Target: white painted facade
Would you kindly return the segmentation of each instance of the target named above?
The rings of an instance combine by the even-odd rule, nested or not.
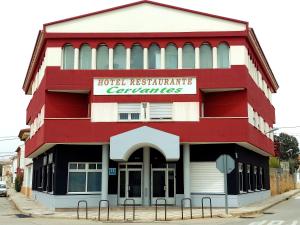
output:
[[[246,29],[246,23],[232,21],[201,14],[188,12],[173,8],[154,5],[146,2],[144,3],[123,8],[87,16],[63,22],[46,25],[46,32],[83,33],[121,33],[132,32],[136,33],[143,32],[191,32],[220,31],[242,31]]]

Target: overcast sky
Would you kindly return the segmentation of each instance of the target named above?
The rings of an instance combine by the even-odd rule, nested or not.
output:
[[[1,108],[0,112],[0,152],[14,152],[20,142],[16,141],[1,141],[4,136],[18,136],[19,130],[26,127],[25,121],[26,109],[31,96],[25,96],[22,87],[37,35],[43,24],[50,22],[128,3],[135,2],[128,0],[116,0],[112,1],[106,0],[47,0],[43,1],[33,0],[20,1],[10,0],[1,3],[0,14],[1,35],[0,36],[1,44],[0,64],[1,62],[0,89]],[[296,126],[300,124],[300,112],[299,101],[297,92],[300,79],[297,68],[300,62],[299,54],[300,50],[299,42],[300,38],[299,26],[300,16],[298,2],[294,0],[276,1],[268,1],[254,0],[250,1],[230,0],[157,0],[159,2],[240,20],[248,21],[250,26],[254,28],[259,41],[280,86],[278,93],[273,95],[273,103],[276,109],[276,127]],[[300,133],[300,128],[281,130],[296,136],[299,141]]]

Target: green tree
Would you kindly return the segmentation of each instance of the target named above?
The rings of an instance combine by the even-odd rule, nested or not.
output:
[[[294,172],[299,166],[298,156],[299,152],[299,147],[297,139],[294,136],[286,134],[287,133],[281,133],[277,136],[276,134],[274,137],[274,142],[277,143],[277,149],[274,151],[277,151],[280,159],[285,161],[289,161],[290,167],[291,172]]]

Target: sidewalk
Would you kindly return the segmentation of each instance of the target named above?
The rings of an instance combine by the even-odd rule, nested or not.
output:
[[[77,214],[76,210],[74,211],[57,212],[51,211],[36,201],[32,199],[27,198],[21,193],[17,193],[13,190],[10,189],[9,192],[10,198],[15,204],[18,209],[24,214],[29,215],[33,217],[54,218],[58,218],[71,219],[77,218]],[[299,193],[300,193],[300,189],[296,189],[276,196],[271,197],[267,200],[260,203],[250,205],[245,207],[229,209],[229,215],[225,215],[224,209],[217,209],[213,208],[213,217],[223,217],[240,216],[244,216],[252,214],[260,213],[269,208]],[[135,216],[135,222],[151,222],[155,221],[155,207],[136,207]],[[110,209],[110,221],[124,221],[124,214],[123,207],[115,207]],[[167,209],[167,220],[181,220],[181,211],[180,207],[173,207],[169,206]],[[98,219],[98,209],[90,209],[88,212],[88,218],[96,220]],[[193,208],[193,219],[202,218],[202,212],[201,208]],[[164,208],[159,206],[158,213],[158,220],[164,220]],[[127,219],[132,221],[132,207],[128,207],[127,214]],[[184,218],[189,220],[190,212],[187,207],[184,211]],[[103,208],[101,211],[101,219],[104,220],[106,219],[106,209]],[[80,209],[80,218],[85,218],[85,213],[84,209]],[[205,217],[209,217],[210,215],[209,209],[205,209]]]

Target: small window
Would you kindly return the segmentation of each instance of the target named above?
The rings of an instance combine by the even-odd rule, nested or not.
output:
[[[171,103],[150,103],[150,119],[155,120],[171,120],[172,118],[172,108],[173,104]]]
[[[208,44],[202,44],[200,47],[200,68],[212,68],[213,66],[213,62],[212,47]]]
[[[105,45],[101,45],[97,48],[96,61],[96,68],[99,69],[108,69],[109,67],[109,50],[107,46]]]
[[[148,68],[151,69],[160,69],[161,67],[160,63],[161,57],[161,52],[159,46],[156,44],[151,44],[150,48],[148,50]]]
[[[227,44],[223,43],[222,43],[218,45],[217,50],[217,60],[218,68],[229,68],[229,46]]]
[[[125,47],[121,44],[119,44],[114,48],[113,55],[113,68],[116,69],[126,69],[126,51]]]
[[[92,55],[91,57],[92,52],[91,54],[91,49],[89,45],[87,44],[83,44],[80,49],[79,56],[79,69],[91,69],[91,61]]]
[[[191,69],[195,68],[195,50],[192,44],[186,44],[183,46],[182,57],[182,66],[184,69],[187,68],[191,68]]]
[[[68,44],[63,47],[63,69],[74,69],[74,49],[72,45],[70,44]]]
[[[136,44],[132,46],[130,54],[131,54],[130,61],[130,69],[143,69],[143,64],[144,60],[143,53],[143,49],[140,45]]]
[[[165,68],[168,69],[177,69],[178,67],[178,54],[177,47],[173,44],[168,44],[168,45],[165,51]]]
[[[119,120],[140,120],[141,108],[141,104],[139,103],[133,103],[129,104],[118,104],[118,110]]]

